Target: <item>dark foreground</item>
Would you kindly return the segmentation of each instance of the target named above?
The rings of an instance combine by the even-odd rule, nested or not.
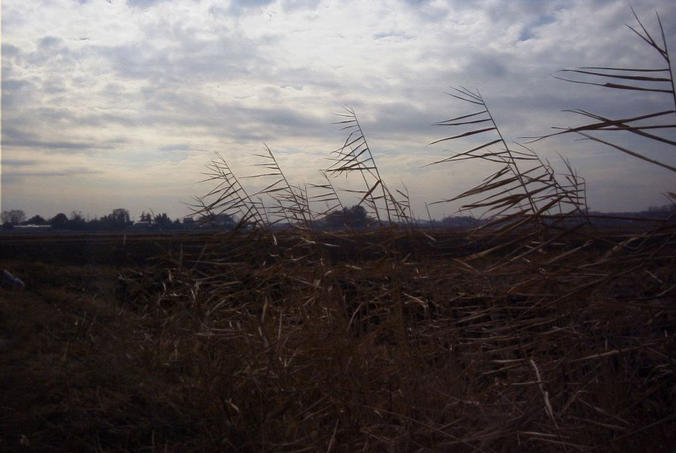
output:
[[[474,252],[487,249],[458,234],[392,232],[298,238],[287,236],[130,236],[0,239],[0,265],[25,281],[25,291],[0,288],[0,451],[670,451],[676,445],[675,326],[674,290],[676,274],[673,242],[659,237],[618,249],[624,238],[590,242],[584,237],[532,254],[509,248],[482,255]]]

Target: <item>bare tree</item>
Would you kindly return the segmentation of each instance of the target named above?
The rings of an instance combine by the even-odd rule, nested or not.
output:
[[[24,221],[26,217],[23,210],[13,209],[15,210],[3,211],[1,215],[2,223],[9,223],[15,225],[20,223]]]

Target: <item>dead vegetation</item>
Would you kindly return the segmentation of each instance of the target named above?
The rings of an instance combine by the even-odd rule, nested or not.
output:
[[[24,420],[13,396],[4,396],[3,441],[12,448],[24,442],[45,450],[65,445],[84,450],[269,451],[670,451],[676,443],[675,326],[676,251],[674,222],[670,218],[636,234],[610,234],[596,230],[586,217],[584,182],[567,164],[568,173],[560,176],[532,150],[507,144],[480,94],[462,88],[452,95],[479,109],[439,124],[464,129],[438,141],[454,142],[469,137],[486,139],[436,165],[476,158],[496,164],[495,173],[455,198],[466,200],[465,208],[483,210],[487,223],[466,234],[414,229],[403,190],[395,197],[382,179],[354,111],[345,118],[348,136],[327,173],[326,184],[313,186],[316,196],[288,181],[270,149],[261,158],[264,172],[257,176],[274,180],[261,191],[250,195],[222,158],[212,164],[209,175],[217,185],[196,207],[204,213],[234,215],[241,220],[237,229],[163,255],[157,264],[119,274],[116,300],[96,308],[96,318],[86,317],[94,308],[83,301],[41,299],[43,312],[65,304],[56,320],[75,324],[67,329],[42,319],[47,333],[36,335],[46,346],[32,346],[34,378],[41,392],[60,391],[48,402],[32,403],[33,413]],[[312,221],[342,204],[329,175],[348,171],[363,179],[362,202],[382,228],[329,233],[312,229]],[[622,129],[656,141],[650,126],[631,126],[632,119],[613,120],[584,113],[599,122],[562,132],[590,135],[591,130]],[[668,54],[642,26],[639,35],[668,60]],[[294,227],[280,232],[270,227],[281,218]],[[598,76],[599,68],[582,68],[577,74]],[[46,343],[64,332],[72,332],[72,339]],[[329,205],[326,211],[312,209],[313,199]],[[61,405],[55,415],[34,408]],[[40,379],[50,363],[62,363]],[[636,89],[630,86],[604,84],[611,89]],[[28,390],[10,379],[11,388]]]

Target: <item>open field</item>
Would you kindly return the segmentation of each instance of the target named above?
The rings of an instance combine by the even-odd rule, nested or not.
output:
[[[490,238],[473,238],[462,232],[419,232],[400,229],[353,233],[235,233],[216,236],[134,236],[2,237],[0,265],[26,281],[26,290],[0,289],[1,386],[0,447],[3,451],[359,451],[670,451],[676,445],[674,307],[676,276],[673,231],[627,242],[621,235],[591,240],[583,232],[568,235],[565,242],[551,240],[527,257],[517,246],[482,255],[492,244]]]

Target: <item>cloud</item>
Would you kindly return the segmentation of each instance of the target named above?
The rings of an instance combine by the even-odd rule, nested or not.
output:
[[[59,47],[63,42],[61,38],[56,37],[52,36],[45,36],[38,41],[38,49],[43,50],[55,49]]]
[[[20,51],[19,47],[9,44],[3,43],[2,46],[2,51],[3,57],[10,57],[17,56],[20,52]]]
[[[127,4],[132,7],[141,8],[148,8],[168,0],[127,0]]]
[[[93,169],[86,167],[68,167],[60,170],[19,170],[8,172],[3,172],[2,177],[2,183],[11,190],[15,185],[23,184],[30,186],[35,184],[35,178],[39,179],[40,183],[44,185],[47,181],[51,181],[55,178],[71,178],[69,182],[76,178],[87,175],[98,175],[103,173],[102,171]],[[7,165],[4,161],[2,165]],[[28,166],[33,164],[25,164]],[[20,164],[20,167],[25,166]]]
[[[41,171],[24,171],[14,172],[9,175],[17,178],[34,177],[68,177],[81,175],[99,174],[103,172],[94,169],[83,167],[72,167],[61,170]]]
[[[24,80],[8,79],[10,80],[4,79],[2,82],[2,91],[6,93],[15,93],[21,91],[29,90],[33,85],[29,82]]]
[[[477,53],[471,56],[463,70],[465,72],[469,74],[476,74],[483,79],[490,83],[490,79],[502,78],[508,76],[507,62],[508,58],[496,52],[488,53],[477,52]]]
[[[41,161],[33,159],[2,159],[2,165],[5,166],[17,167],[34,166],[36,165]]]
[[[29,148],[37,152],[54,153],[91,153],[100,150],[111,150],[125,141],[125,137],[118,137],[111,139],[91,139],[87,141],[51,140],[43,140],[33,133],[22,130],[3,126],[2,143],[3,148],[13,149],[14,148]]]
[[[250,10],[259,8],[264,7],[271,4],[275,0],[231,0],[228,10],[229,13],[237,16]]]
[[[317,8],[321,2],[321,0],[283,0],[282,3],[284,11],[291,12],[305,10],[312,10]]]
[[[531,23],[524,25],[519,36],[519,41],[525,41],[534,38],[540,27],[553,23],[555,19],[554,15],[550,14],[544,14],[534,19]]]
[[[373,34],[373,38],[377,40],[380,39],[394,38],[395,39],[412,39],[412,36],[408,34],[403,32],[392,31],[390,32],[381,32],[375,33]]]

